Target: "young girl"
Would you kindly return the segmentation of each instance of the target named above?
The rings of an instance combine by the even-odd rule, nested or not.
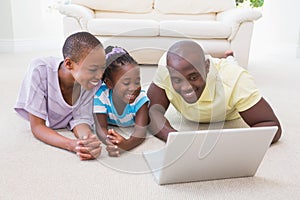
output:
[[[148,104],[149,100],[144,90],[141,90],[140,77],[140,71],[137,62],[129,55],[127,51],[122,48],[109,46],[105,49],[106,55],[106,63],[107,67],[102,78],[104,82],[96,93],[94,100],[94,113],[96,113],[98,123],[97,130],[99,138],[107,144],[107,149],[109,156],[120,156],[121,151],[127,151],[139,145],[144,141],[148,122]],[[108,129],[108,124],[123,127],[134,126],[134,131],[128,139],[125,138],[118,133],[113,129]]]
[[[34,136],[47,144],[74,152],[78,155],[81,160],[85,160],[94,159],[99,156],[101,150],[100,141],[92,133],[91,126],[94,124],[92,111],[94,94],[99,87],[105,67],[105,53],[102,44],[92,34],[85,32],[80,32],[72,35],[67,38],[62,49],[64,59],[51,57],[40,58],[36,59],[31,63],[20,90],[16,105],[14,108],[16,112],[26,119],[30,121],[31,130]],[[67,128],[73,131],[75,135],[78,139],[72,139],[65,137],[58,133],[55,129],[60,129]]]

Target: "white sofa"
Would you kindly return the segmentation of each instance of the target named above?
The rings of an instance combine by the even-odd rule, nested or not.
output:
[[[242,66],[247,67],[248,63],[250,46],[254,21],[261,17],[261,13],[257,10],[240,8],[236,8],[234,0],[131,0],[72,0],[71,4],[60,6],[59,11],[64,15],[63,22],[65,36],[78,31],[87,31],[97,36],[104,45],[117,45],[126,48],[135,58],[140,64],[157,64],[162,53],[166,51],[170,45],[179,40],[188,39],[192,39],[200,43],[206,53],[216,57],[222,56],[226,50],[231,49],[233,50],[238,61]]]

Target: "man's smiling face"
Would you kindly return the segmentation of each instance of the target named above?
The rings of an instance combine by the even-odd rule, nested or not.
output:
[[[206,83],[206,76],[208,72],[209,64],[207,61],[201,62],[201,59],[197,57],[197,54],[193,54],[189,55],[186,59],[174,54],[170,54],[167,59],[167,65],[171,80],[172,85],[175,91],[182,96],[183,99],[188,103],[195,103],[200,97],[205,87]],[[199,73],[201,69],[202,73]]]

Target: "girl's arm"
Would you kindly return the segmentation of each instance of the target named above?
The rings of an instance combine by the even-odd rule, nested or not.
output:
[[[130,137],[127,141],[127,149],[126,149],[126,145],[124,149],[126,150],[128,150],[132,149],[142,143],[145,139],[146,135],[147,127],[149,123],[149,122],[148,103],[148,102],[144,104],[138,111],[135,118],[135,124],[134,131]]]
[[[108,129],[107,131],[108,126],[107,119],[107,114],[106,114],[99,113],[94,115],[96,127],[96,132],[98,136],[99,139],[105,144],[106,144],[106,149],[109,155],[109,156],[118,157],[120,154],[119,148],[114,144],[107,138],[108,134]]]
[[[96,128],[96,132],[99,139],[105,144],[106,144],[107,135],[108,133],[107,129],[108,125],[107,120],[107,114],[98,113],[94,115]]]
[[[121,151],[126,151],[130,150],[134,148],[140,144],[145,140],[146,134],[147,126],[149,122],[148,111],[148,107],[146,102],[138,111],[135,118],[135,124],[134,131],[128,139],[126,139],[116,132],[114,130],[110,129],[108,132],[108,137],[112,143],[116,145]]]

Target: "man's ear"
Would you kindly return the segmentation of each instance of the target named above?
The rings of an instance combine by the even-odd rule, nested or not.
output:
[[[210,66],[210,61],[211,60],[207,59],[205,61],[205,66],[206,76],[208,74]]]
[[[73,64],[72,60],[68,57],[67,56],[64,60],[64,65],[68,70],[72,70],[73,68]]]
[[[112,89],[113,87],[113,83],[112,82],[109,78],[105,78],[104,81],[106,85],[109,89]]]

